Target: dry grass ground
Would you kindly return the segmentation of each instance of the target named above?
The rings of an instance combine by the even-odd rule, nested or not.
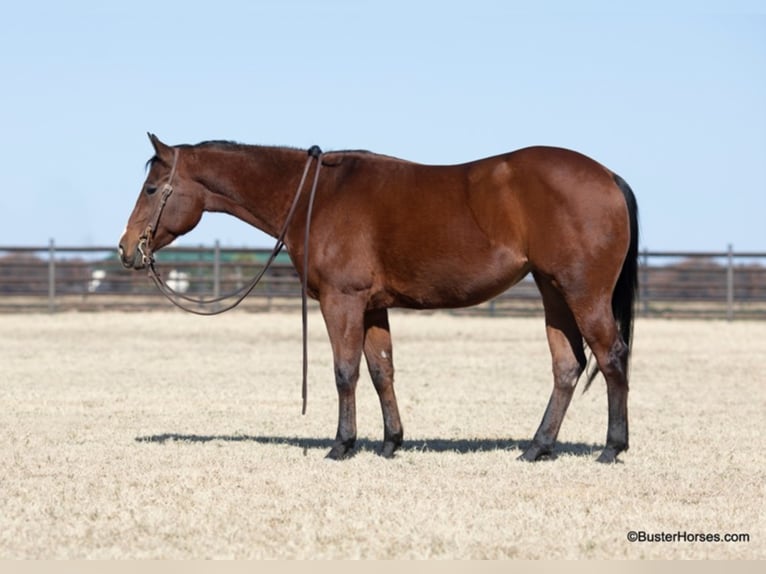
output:
[[[336,427],[336,403],[329,348],[320,316],[311,314],[309,409],[300,416],[300,317],[295,314],[232,313],[212,320],[177,313],[17,315],[0,316],[0,371],[2,394],[0,421],[0,558],[766,558],[764,414],[766,410],[766,322],[637,321],[631,394],[631,448],[617,465],[601,466],[593,461],[606,433],[606,400],[601,379],[584,395],[578,392],[562,427],[557,460],[528,465],[514,460],[538,425],[552,385],[542,319],[498,319],[392,313],[398,391],[407,444],[393,461],[374,455],[383,431],[376,396],[366,375],[359,386],[359,454],[338,464],[323,459]],[[629,530],[650,533],[747,533],[748,542],[628,542]]]

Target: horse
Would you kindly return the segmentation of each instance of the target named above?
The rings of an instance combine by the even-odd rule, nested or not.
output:
[[[557,435],[577,384],[587,365],[586,344],[597,365],[588,375],[586,389],[599,371],[606,380],[608,415],[606,443],[596,461],[609,464],[628,448],[628,373],[638,275],[638,207],[633,191],[620,176],[580,152],[554,147],[534,146],[457,165],[426,165],[362,150],[322,152],[285,147],[255,146],[220,140],[170,146],[148,133],[154,151],[145,180],[117,249],[125,268],[144,269],[154,253],[195,227],[205,211],[229,213],[282,241],[310,297],[318,300],[331,345],[339,409],[337,431],[327,457],[338,461],[352,455],[357,435],[355,394],[363,354],[383,413],[383,442],[379,454],[389,459],[403,443],[403,430],[394,388],[394,368],[388,308],[451,309],[475,305],[497,296],[531,273],[542,297],[546,334],[552,360],[553,388],[539,428],[519,458],[528,462],[553,457]],[[308,171],[315,175],[311,197],[300,191]]]

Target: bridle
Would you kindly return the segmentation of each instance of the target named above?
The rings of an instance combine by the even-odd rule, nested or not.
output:
[[[172,182],[174,178],[177,166],[178,156],[178,149],[174,148],[174,154],[170,172],[167,182],[163,184],[160,201],[155,210],[155,214],[140,237],[137,248],[142,258],[142,264],[152,267],[154,263],[153,256],[151,250],[151,243],[154,237],[160,218],[168,199],[173,191]]]
[[[302,414],[306,414],[307,398],[307,301],[308,279],[309,239],[311,218],[322,162],[322,150],[316,145],[307,150],[308,157],[296,193],[274,247],[262,269],[258,273],[248,284],[230,293],[211,299],[195,299],[182,294],[174,290],[164,281],[155,267],[155,261],[152,250],[152,244],[162,213],[173,190],[173,181],[176,171],[179,153],[178,148],[174,148],[173,160],[167,182],[162,185],[160,200],[149,223],[139,239],[137,248],[142,258],[142,262],[147,268],[148,274],[162,294],[174,305],[190,313],[207,316],[218,315],[236,307],[253,291],[284,246],[284,239],[297,207],[312,162],[316,159],[316,167],[308,203],[304,241],[302,289],[303,359],[302,406]],[[235,297],[232,303],[214,308],[209,307]],[[196,304],[197,308],[191,306],[186,303]]]

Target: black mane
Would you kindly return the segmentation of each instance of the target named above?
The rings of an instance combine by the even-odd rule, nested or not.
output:
[[[235,150],[253,146],[230,140],[206,140],[195,144],[182,144],[176,147],[182,148],[195,147],[209,147],[227,149],[233,149]]]
[[[172,147],[183,149],[198,147],[203,147],[234,150],[242,150],[248,148],[252,148],[252,146],[229,140],[207,140],[194,144],[178,144]],[[163,163],[163,160],[155,154],[145,163],[145,169],[150,169],[155,162]]]
[[[291,149],[301,151],[305,151],[301,148],[297,148],[288,146],[259,146],[247,144],[231,140],[205,140],[195,144],[180,144],[173,146],[181,149],[198,148],[204,148],[235,151],[243,151],[257,147],[269,149],[267,148]],[[348,156],[360,155],[365,156],[374,156],[387,159],[398,159],[391,156],[382,155],[365,149],[344,149],[340,150],[330,150],[324,153],[328,156],[336,157],[337,164],[333,163],[328,157],[325,161],[330,160],[326,165],[338,165],[342,161],[343,157]],[[159,156],[154,155],[146,162],[145,169],[149,169],[156,162],[163,162]]]

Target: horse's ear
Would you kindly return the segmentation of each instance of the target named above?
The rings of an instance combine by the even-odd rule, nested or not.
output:
[[[151,142],[156,154],[159,158],[163,158],[168,157],[172,154],[172,148],[161,141],[155,134],[147,132],[150,142]]]

